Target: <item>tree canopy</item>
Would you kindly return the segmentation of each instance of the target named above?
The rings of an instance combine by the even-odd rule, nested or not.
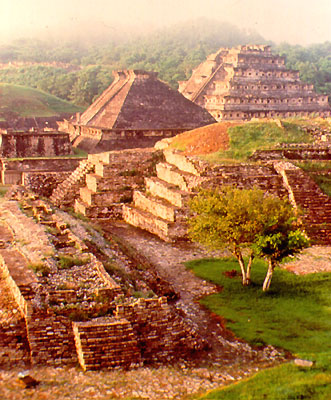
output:
[[[308,245],[308,240],[305,234],[299,227],[299,221],[295,211],[288,201],[265,193],[258,189],[238,189],[230,187],[225,187],[218,191],[204,190],[200,191],[190,202],[190,208],[194,214],[189,220],[189,235],[192,240],[203,244],[212,249],[228,248],[237,259],[241,269],[243,285],[249,285],[252,262],[255,256],[260,256],[266,258],[269,264],[268,272],[263,286],[263,290],[269,289],[273,271],[276,265],[286,257],[294,254]],[[247,265],[244,264],[243,249],[249,249],[249,259]]]

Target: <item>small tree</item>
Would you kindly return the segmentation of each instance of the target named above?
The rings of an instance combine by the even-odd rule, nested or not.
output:
[[[202,190],[189,202],[190,208],[194,213],[194,216],[189,219],[189,235],[192,240],[200,243],[212,249],[217,249],[228,248],[238,261],[241,269],[243,285],[248,285],[250,282],[251,267],[254,256],[254,252],[250,250],[249,260],[246,267],[242,254],[242,250],[252,245],[257,235],[263,228],[259,214],[260,206],[263,201],[264,196],[264,192],[258,189],[244,190],[237,189],[230,187],[225,187],[217,191],[207,190]]]
[[[257,235],[252,247],[254,253],[258,256],[265,258],[268,262],[268,270],[263,285],[263,291],[269,290],[274,269],[285,257],[292,256],[300,251],[309,245],[309,240],[304,231],[299,228],[300,223],[298,217],[298,210],[295,210],[288,201],[277,197],[266,196],[261,206],[261,214],[260,218],[263,219],[263,230]]]
[[[277,264],[287,256],[295,254],[308,245],[309,241],[305,233],[298,228],[298,219],[296,212],[288,201],[277,197],[265,194],[262,190],[255,189],[243,190],[227,187],[218,191],[202,190],[190,203],[190,208],[195,214],[189,221],[189,235],[192,240],[199,242],[213,249],[228,248],[237,259],[241,269],[243,285],[249,285],[252,262],[255,254],[268,259],[268,271],[263,286],[264,291],[269,289],[274,269]],[[248,248],[250,252],[249,260],[246,267],[242,254],[243,248]]]

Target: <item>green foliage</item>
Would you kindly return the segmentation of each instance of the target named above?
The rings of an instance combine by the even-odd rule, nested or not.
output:
[[[50,274],[50,270],[49,266],[48,266],[43,263],[37,263],[35,264],[30,264],[29,267],[31,269],[36,273],[42,275],[40,276],[46,277]]]
[[[225,187],[218,191],[202,190],[189,203],[190,208],[196,215],[189,220],[189,235],[193,241],[197,241],[213,249],[220,249],[226,247],[230,247],[231,251],[235,251],[238,247],[245,246],[253,242],[257,233],[261,231],[262,227],[259,221],[259,211],[258,206],[263,202],[264,196],[264,192],[258,189],[246,190],[242,190],[229,187]]]
[[[215,399],[230,400],[297,400],[301,399],[312,400],[328,400],[331,396],[331,380],[330,375],[321,368],[315,367],[311,370],[301,370],[293,364],[287,364],[260,372],[251,378],[243,381],[235,385],[231,385],[222,389],[211,392],[204,396],[198,398],[209,400]]]
[[[8,186],[0,184],[0,198],[5,196],[6,192],[7,194],[8,188],[9,190],[11,186]]]
[[[293,365],[288,364],[262,372],[247,381],[219,390],[210,393],[200,398],[207,399],[281,399],[328,399],[330,395],[331,371],[331,344],[330,295],[331,273],[312,274],[300,276],[281,269],[274,271],[273,285],[269,292],[261,292],[259,288],[264,277],[267,266],[263,260],[256,260],[252,275],[252,285],[243,289],[239,278],[230,276],[226,272],[238,268],[236,259],[211,259],[192,261],[186,264],[191,269],[200,277],[211,281],[222,287],[222,291],[204,298],[201,302],[213,312],[225,318],[227,328],[231,329],[236,335],[254,345],[261,345],[268,344],[291,351],[298,357],[315,361],[315,366],[309,370],[303,371]]]
[[[0,84],[0,102],[1,106],[0,110],[0,114],[6,119],[8,115],[12,116],[33,117],[46,117],[58,115],[62,113],[74,113],[81,110],[81,109],[68,102],[37,90],[25,87],[6,84]]]
[[[64,256],[60,255],[59,258],[58,268],[61,269],[69,269],[76,265],[77,266],[85,265],[86,264],[90,261],[88,257],[83,258],[68,256]]]
[[[322,44],[315,44],[305,48],[301,46],[297,45],[282,44],[282,45],[275,47],[275,51],[281,55],[286,56],[286,66],[289,68],[299,70],[301,79],[305,82],[314,84],[314,86],[317,92],[327,94],[330,98],[331,94],[331,60],[330,56],[331,52],[331,42],[328,41]]]
[[[92,41],[64,43],[50,42],[28,39],[18,40],[10,44],[0,46],[0,62],[5,63],[25,62],[30,64],[17,68],[9,67],[0,71],[0,81],[28,86],[40,89],[62,98],[83,106],[89,105],[112,81],[112,71],[120,69],[141,69],[158,72],[160,78],[174,88],[178,88],[178,81],[185,80],[191,76],[192,69],[205,60],[207,56],[222,47],[231,47],[251,43],[266,43],[264,39],[256,33],[247,33],[231,25],[201,18],[197,20],[151,32],[151,34],[130,36],[123,33],[117,36],[113,34],[96,43]],[[305,48],[286,44],[274,48],[275,53],[287,56],[287,67],[298,69],[303,80],[314,84],[318,92],[331,95],[331,80],[330,41]],[[33,63],[44,63],[38,65]]]
[[[278,226],[277,230],[281,230],[281,232],[271,233],[273,232],[264,233],[258,236],[254,243],[254,250],[256,255],[278,262],[289,256],[292,256],[298,252],[302,249],[308,246],[309,242],[308,238],[302,231],[298,229],[294,230],[291,225],[287,226]]]
[[[229,150],[219,152],[219,158],[231,158],[239,160],[246,160],[252,155],[255,150],[260,149],[267,149],[274,148],[283,143],[308,143],[312,141],[312,139],[310,135],[302,130],[299,125],[293,122],[282,121],[282,127],[279,127],[276,123],[268,122],[263,123],[259,122],[253,122],[228,128],[228,134],[230,139]]]
[[[253,256],[257,255],[268,259],[270,267],[262,290],[269,290],[273,270],[278,262],[287,256],[295,254],[308,245],[308,240],[304,233],[298,229],[296,212],[288,201],[277,197],[265,194],[262,190],[254,189],[243,190],[230,187],[225,187],[218,191],[203,190],[189,202],[190,209],[195,213],[193,217],[189,219],[189,236],[193,240],[215,249],[227,247],[238,260],[241,267],[243,282],[244,286],[250,283],[250,270]],[[242,254],[242,247],[249,247],[251,251],[251,257],[246,269]]]

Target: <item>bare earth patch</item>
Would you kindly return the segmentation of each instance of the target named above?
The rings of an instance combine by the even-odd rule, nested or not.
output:
[[[230,126],[238,125],[238,123],[230,122],[222,122],[191,130],[178,135],[171,141],[174,147],[185,148],[184,153],[187,155],[198,155],[214,153],[220,150],[226,150],[229,146],[229,138],[227,130]]]
[[[313,246],[306,249],[293,261],[288,263],[283,266],[287,270],[299,275],[312,273],[323,272],[331,272],[331,246]]]

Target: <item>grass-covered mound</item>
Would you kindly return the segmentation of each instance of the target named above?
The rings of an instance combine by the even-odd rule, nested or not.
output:
[[[38,90],[26,87],[0,83],[0,119],[5,120],[10,116],[21,117],[48,117],[55,116],[66,113],[73,113],[82,111],[82,109],[66,101]]]
[[[298,276],[284,270],[276,269],[269,293],[262,292],[261,287],[267,267],[263,261],[257,259],[253,266],[251,287],[242,287],[240,274],[234,274],[232,270],[238,270],[237,262],[233,259],[193,260],[188,265],[198,276],[216,283],[224,288],[221,292],[204,298],[201,302],[212,311],[225,318],[227,328],[231,329],[236,335],[254,345],[270,344],[288,350],[298,357],[314,361],[315,365],[310,369],[302,370],[291,363],[265,371],[246,381],[208,394],[202,399],[267,399],[271,400],[282,399],[331,399],[331,299],[330,295],[331,273],[321,273]]]
[[[276,149],[280,144],[299,143],[307,143],[312,142],[312,136],[303,130],[298,123],[294,122],[282,121],[281,126],[275,122],[250,122],[228,128],[227,132],[229,136],[229,148],[226,150],[221,149],[208,157],[209,161],[222,161],[222,159],[231,159],[243,161],[247,160],[254,152],[255,150],[262,149]]]
[[[192,155],[199,155],[212,162],[221,163],[229,161],[246,161],[257,149],[277,149],[282,144],[309,143],[313,142],[313,138],[311,134],[307,133],[307,129],[331,129],[331,125],[330,120],[314,119],[288,119],[277,122],[273,121],[266,121],[238,123],[239,122],[221,122],[186,132],[177,136],[172,139],[170,146],[185,152],[185,154]]]

